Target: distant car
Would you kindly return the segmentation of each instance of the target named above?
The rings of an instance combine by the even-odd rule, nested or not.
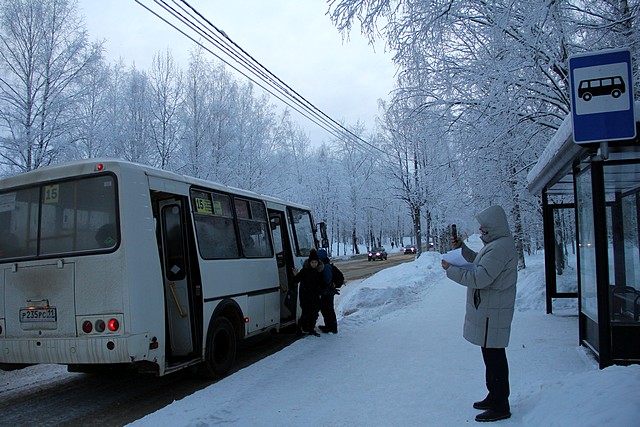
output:
[[[416,252],[416,250],[415,245],[408,245],[403,247],[402,248],[403,254],[415,254]]]
[[[387,254],[386,250],[382,247],[378,247],[371,250],[368,253],[368,261],[383,260],[387,260]]]

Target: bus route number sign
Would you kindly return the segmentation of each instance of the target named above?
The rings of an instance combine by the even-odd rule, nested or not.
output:
[[[39,322],[53,322],[57,321],[57,312],[56,307],[36,308],[30,308],[23,308],[19,310],[19,318],[20,322],[24,323]]]
[[[203,198],[196,197],[195,199],[196,211],[197,213],[210,215],[213,214],[212,204],[210,200]]]

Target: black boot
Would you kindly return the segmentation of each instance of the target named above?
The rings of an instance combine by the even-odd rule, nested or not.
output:
[[[478,422],[492,422],[496,421],[510,418],[511,415],[510,411],[503,412],[499,411],[496,411],[492,409],[489,409],[477,415],[474,419]]]
[[[473,403],[473,408],[481,410],[485,410],[490,409],[491,405],[491,403],[489,398],[488,395],[485,399]]]

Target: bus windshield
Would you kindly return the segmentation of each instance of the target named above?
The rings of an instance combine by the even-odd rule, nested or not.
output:
[[[54,255],[101,250],[111,250],[117,246],[118,242],[115,180],[110,174],[57,182],[14,190],[0,193],[0,259],[30,257],[45,257]]]

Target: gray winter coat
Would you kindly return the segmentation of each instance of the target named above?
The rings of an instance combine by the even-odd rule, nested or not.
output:
[[[488,348],[504,348],[508,346],[516,296],[517,268],[517,257],[514,240],[509,228],[505,212],[500,206],[492,206],[477,214],[476,218],[487,234],[482,236],[485,245],[478,254],[463,244],[461,253],[467,261],[474,263],[478,269],[474,271],[451,265],[446,271],[448,278],[468,288],[467,293],[466,310],[463,337],[473,344]]]

